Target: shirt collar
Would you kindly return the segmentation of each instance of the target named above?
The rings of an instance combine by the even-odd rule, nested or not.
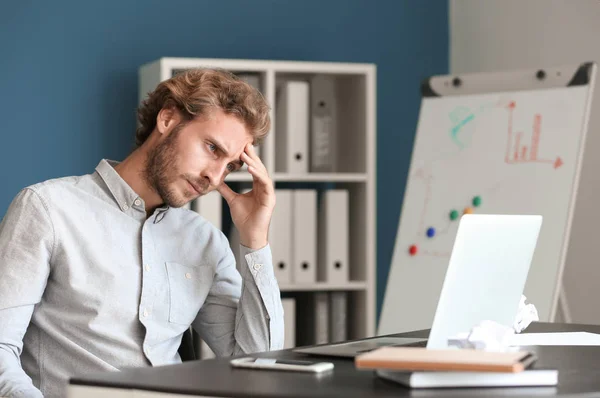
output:
[[[112,160],[102,159],[96,168],[96,172],[100,175],[116,202],[118,207],[124,212],[128,213],[132,209],[140,210],[145,212],[145,204],[143,200],[127,183],[117,172],[114,167],[120,163]],[[164,217],[166,213],[169,209],[169,205],[163,205],[155,210],[154,214],[156,214],[155,223],[160,222]]]

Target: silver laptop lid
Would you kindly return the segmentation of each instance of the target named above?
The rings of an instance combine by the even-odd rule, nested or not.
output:
[[[459,226],[437,307],[427,347],[432,348],[447,348],[447,338],[462,332],[466,332],[483,320],[491,320],[507,326],[512,326],[526,281],[542,222],[542,215],[491,215],[467,214],[462,217]]]

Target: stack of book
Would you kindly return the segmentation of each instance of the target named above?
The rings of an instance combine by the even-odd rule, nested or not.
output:
[[[412,347],[383,347],[373,351],[359,355],[355,359],[355,366],[359,369],[375,370],[378,376],[412,388],[465,387],[497,387],[520,386],[555,386],[558,382],[558,369],[542,369],[535,366],[536,357],[533,353],[525,351],[511,352],[491,352],[468,349],[437,350]]]

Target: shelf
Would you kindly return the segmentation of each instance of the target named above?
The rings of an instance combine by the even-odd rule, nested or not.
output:
[[[311,190],[317,192],[316,215],[316,235],[324,217],[318,200],[323,199],[325,190],[346,190],[349,196],[348,209],[348,280],[340,283],[328,283],[323,280],[305,284],[280,283],[280,290],[299,303],[318,292],[346,292],[348,309],[347,337],[353,339],[374,335],[376,319],[376,143],[376,68],[375,64],[307,62],[299,61],[182,58],[161,58],[140,67],[138,93],[140,102],[161,82],[173,77],[173,72],[198,67],[218,67],[237,73],[252,74],[259,78],[258,85],[254,82],[269,104],[272,125],[270,131],[258,148],[260,157],[276,188],[286,191]],[[334,91],[323,95],[335,102],[334,130],[340,133],[333,136],[334,156],[330,172],[310,172],[310,161],[305,168],[291,168],[279,165],[276,160],[282,155],[281,146],[285,136],[274,127],[277,121],[277,89],[285,82],[297,80],[309,82],[322,73],[334,84]],[[213,206],[197,206],[198,212],[221,230],[224,226],[235,254],[238,248],[230,213],[222,200]],[[252,187],[253,177],[246,169],[228,175],[224,180],[237,192],[243,192]],[[295,222],[300,216],[294,213],[292,202],[283,216],[288,217],[289,232],[296,231]],[[286,245],[279,244],[291,256],[293,241]],[[310,160],[311,142],[308,136],[306,159]],[[309,314],[316,309],[303,308]],[[313,261],[318,262],[318,250]]]
[[[302,174],[274,173],[272,177],[274,182],[333,182],[331,183],[340,182],[367,182],[368,179],[366,174],[358,173],[324,173]],[[237,172],[227,176],[225,180],[227,182],[252,182],[252,176],[247,172]]]
[[[251,182],[252,180],[252,176],[246,171],[239,171],[229,175],[225,178],[225,182]]]
[[[328,173],[298,174],[278,173],[274,173],[272,177],[274,182],[355,182],[367,182],[368,179],[366,174],[360,173]],[[238,172],[228,175],[225,180],[227,182],[252,182],[252,177],[248,172],[242,171],[243,172]]]
[[[367,174],[361,173],[316,173],[298,174],[278,173],[274,173],[273,178],[275,182],[347,182],[367,182]]]
[[[284,284],[280,285],[280,292],[306,291],[348,291],[367,290],[367,283],[359,281],[351,281],[345,283],[331,284],[323,282],[318,282],[311,284]]]
[[[372,64],[364,63],[343,63],[321,62],[299,61],[261,60],[217,59],[203,58],[189,58],[163,57],[158,61],[163,69],[171,70],[174,69],[186,69],[200,67],[217,67],[235,71],[245,71],[264,72],[268,70],[272,70],[281,73],[309,73],[360,74],[374,73],[376,67]]]

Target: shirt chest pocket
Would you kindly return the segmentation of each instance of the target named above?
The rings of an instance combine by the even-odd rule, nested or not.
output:
[[[206,298],[212,285],[214,274],[212,266],[202,266],[192,267],[173,262],[166,262],[169,284],[169,321],[174,323],[190,325],[195,318]]]

